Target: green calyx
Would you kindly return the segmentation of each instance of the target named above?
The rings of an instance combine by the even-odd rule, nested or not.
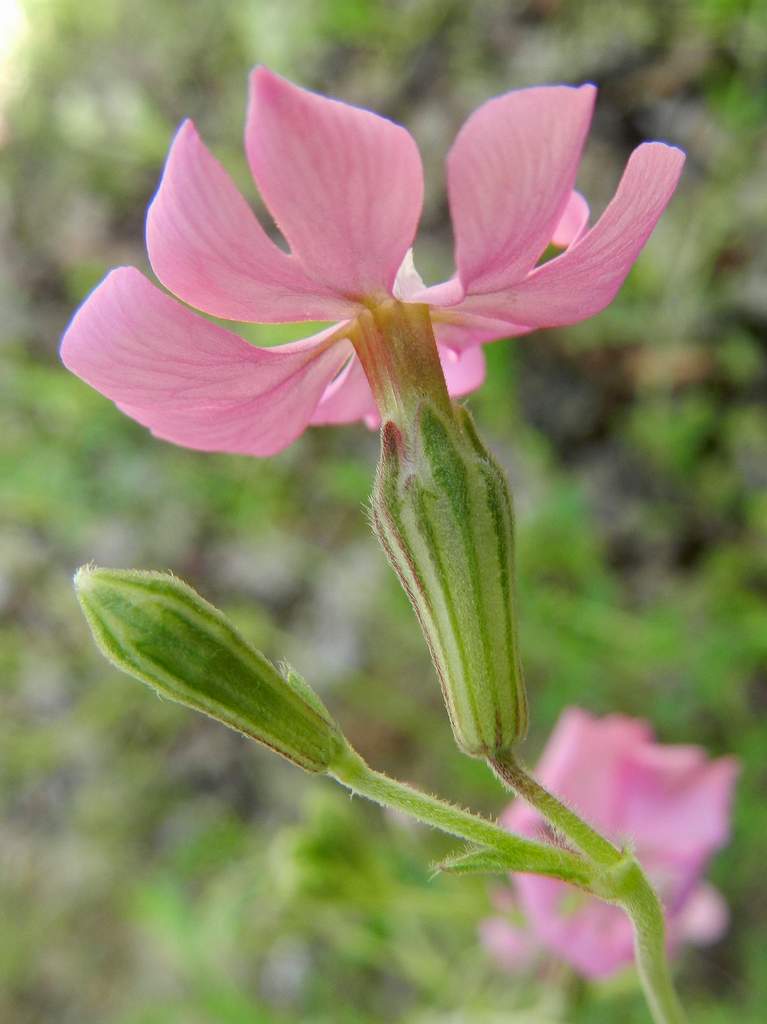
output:
[[[502,469],[480,440],[467,409],[451,403],[449,410],[425,398],[403,431],[393,420],[383,424],[382,447],[371,504],[374,529],[413,605],[434,662],[457,743],[468,755],[487,758],[509,750],[526,733],[527,705],[516,634],[513,583],[513,513],[507,482]]]
[[[347,749],[346,741],[319,697],[297,673],[285,665],[282,672],[244,639],[223,614],[198,595],[191,587],[167,573],[82,567],[75,576],[75,591],[99,649],[112,664],[153,688],[158,694],[197,710],[258,741],[310,772],[328,772]]]
[[[371,502],[374,530],[412,603],[437,670],[455,738],[464,752],[479,758],[506,752],[525,734],[527,721],[526,699],[518,653],[513,602],[513,518],[511,500],[504,473],[479,438],[468,411],[450,400],[427,306],[388,299],[373,303],[357,317],[349,335],[367,376],[382,418],[382,448]]]

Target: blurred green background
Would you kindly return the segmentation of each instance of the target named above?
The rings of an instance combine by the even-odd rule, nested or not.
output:
[[[411,127],[425,156],[428,196],[416,258],[429,281],[450,272],[451,243],[441,159],[462,119],[483,99],[514,86],[594,79],[602,89],[579,183],[597,214],[611,194],[630,149],[644,138],[667,138],[690,154],[680,191],[611,309],[581,326],[489,346],[489,381],[469,403],[511,477],[518,508],[522,643],[532,706],[531,761],[564,705],[647,716],[665,742],[692,742],[742,758],[733,843],[712,866],[733,912],[730,933],[713,949],[685,951],[679,981],[695,1022],[764,1022],[767,997],[765,864],[767,860],[767,625],[767,415],[766,14],[763,2],[361,0],[165,0],[0,2],[0,700],[0,1020],[13,1024],[278,1024],[643,1022],[648,1018],[632,975],[592,988],[557,967],[538,979],[506,976],[489,962],[476,940],[476,924],[491,909],[487,881],[430,878],[429,862],[447,848],[442,839],[349,798],[201,717],[158,700],[105,665],[91,643],[73,597],[70,574],[82,562],[172,569],[229,612],[265,652],[289,658],[323,694],[354,742],[375,766],[493,814],[505,800],[485,769],[455,751],[431,665],[405,599],[369,532],[364,512],[378,441],[362,427],[313,430],[287,452],[267,461],[195,453],[158,442],[59,366],[56,343],[74,308],[112,264],[145,266],[142,223],[174,128],[188,114],[239,181],[248,182],[241,145],[247,71],[261,61],[300,83],[385,113]],[[281,328],[250,333],[262,344],[287,337]]]

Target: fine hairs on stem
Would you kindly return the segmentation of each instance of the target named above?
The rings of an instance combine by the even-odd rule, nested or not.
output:
[[[542,785],[509,753],[488,759],[489,766],[505,786],[536,809],[544,819],[601,870],[606,887],[601,896],[622,907],[631,919],[634,932],[637,969],[655,1024],[686,1024],[687,1019],[673,985],[666,953],[664,915],[658,897],[635,858],[624,854]]]

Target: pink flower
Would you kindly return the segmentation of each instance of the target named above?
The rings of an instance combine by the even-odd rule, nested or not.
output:
[[[664,902],[672,951],[685,941],[703,943],[714,941],[725,931],[729,915],[720,893],[700,880],[710,858],[728,840],[731,797],[739,766],[731,756],[711,761],[700,747],[657,744],[647,723],[615,714],[598,719],[575,708],[564,711],[546,747],[536,774],[539,780],[618,844],[630,844]],[[542,877],[519,875],[514,877],[514,896],[507,890],[500,895],[499,911],[508,909],[511,896],[518,921],[509,916],[486,920],[480,929],[484,944],[502,966],[520,970],[529,964],[536,948],[547,948],[587,978],[607,977],[633,960],[632,930],[627,916],[619,909],[593,899],[560,882]],[[539,838],[546,835],[541,817],[528,805],[517,799],[506,812],[502,821],[513,832]]]
[[[483,342],[591,317],[612,300],[674,191],[685,158],[679,150],[657,142],[640,145],[632,154],[612,202],[594,227],[587,231],[588,207],[573,186],[596,95],[594,86],[545,86],[511,92],[484,103],[462,127],[447,160],[448,191],[455,236],[456,275],[442,285],[426,288],[415,271],[410,253],[422,205],[422,167],[415,142],[403,128],[371,113],[300,89],[262,67],[253,72],[244,142],[253,178],[289,247],[287,253],[270,239],[225,170],[206,148],[189,120],[179,128],[146,223],[150,263],[161,283],[178,298],[208,315],[239,322],[335,321],[333,326],[301,341],[269,349],[258,348],[173,300],[131,266],[114,269],[78,310],[62,341],[64,364],[158,436],[191,448],[268,455],[288,446],[308,425],[377,420],[377,411],[364,372],[346,335],[356,316],[368,305],[389,297],[429,303],[449,390],[461,396],[480,386],[484,376]],[[540,267],[535,265],[551,241],[565,251]]]

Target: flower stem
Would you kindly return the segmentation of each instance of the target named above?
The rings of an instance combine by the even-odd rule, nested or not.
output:
[[[631,919],[634,930],[637,968],[647,1002],[655,1024],[685,1024],[687,1018],[673,985],[666,954],[664,918],[660,900],[638,864],[635,860],[626,876],[623,893],[618,901]]]
[[[659,899],[633,855],[622,852],[539,783],[508,753],[488,760],[490,767],[504,784],[534,807],[551,825],[597,865],[598,875],[592,884],[598,891],[599,896],[622,907],[631,919],[634,931],[637,968],[647,1002],[655,1024],[685,1024],[686,1017],[673,986],[666,954],[664,917]]]
[[[588,862],[575,853],[516,836],[484,818],[415,789],[370,768],[356,752],[349,750],[331,766],[330,774],[339,782],[354,792],[384,806],[396,809],[422,822],[474,844],[494,849],[503,855],[505,870],[547,875],[591,890],[595,872]]]
[[[363,367],[383,422],[393,420],[401,430],[413,423],[416,410],[426,397],[448,417],[452,417],[452,408],[433,330],[428,305],[402,302],[391,299],[385,299],[359,314],[347,334]]]
[[[578,848],[600,866],[611,867],[620,862],[622,855],[618,849],[544,787],[509,754],[503,754],[487,760],[491,768],[506,786],[538,810],[543,817]]]

